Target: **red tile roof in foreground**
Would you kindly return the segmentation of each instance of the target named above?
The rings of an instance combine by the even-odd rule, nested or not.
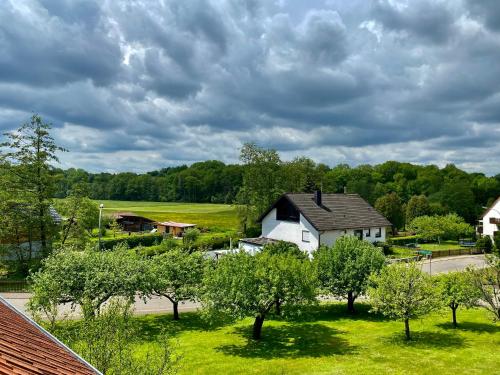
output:
[[[99,372],[46,331],[13,307],[0,297],[0,374],[17,375],[32,375],[36,374],[53,375],[91,375],[100,374]]]

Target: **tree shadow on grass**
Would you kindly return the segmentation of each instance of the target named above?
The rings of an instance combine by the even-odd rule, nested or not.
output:
[[[441,323],[436,325],[436,326],[446,330],[457,331],[468,331],[486,333],[496,333],[500,332],[500,325],[492,323],[488,324],[487,323],[465,322],[458,322],[458,327],[454,328],[451,322],[449,323]]]
[[[411,340],[406,340],[403,329],[402,329],[401,333],[395,333],[382,339],[389,344],[418,348],[434,348],[438,349],[449,348],[463,348],[467,347],[466,340],[457,333],[453,333],[434,331],[412,332],[411,335]]]
[[[333,355],[342,355],[356,353],[356,347],[349,344],[347,340],[338,336],[342,332],[318,323],[312,324],[305,324],[291,323],[274,327],[268,327],[264,324],[262,331],[262,338],[258,341],[249,339],[245,345],[227,345],[219,346],[216,350],[225,354],[234,356],[266,359],[281,358],[318,357]],[[251,337],[252,331],[251,326],[235,328],[234,333],[248,338]]]
[[[180,320],[174,321],[171,314],[137,317],[134,323],[138,331],[138,339],[145,341],[149,341],[153,338],[157,337],[160,333],[165,333],[170,336],[178,335],[180,332],[191,331],[209,331],[214,330],[224,325],[227,322],[221,321],[216,324],[210,324],[204,319],[200,313],[194,312],[183,312],[180,316]]]
[[[356,311],[353,315],[347,311],[347,303],[319,303],[321,304],[305,307],[300,314],[286,319],[287,321],[300,322],[330,321],[334,321],[342,319],[347,319],[357,321],[381,322],[391,320],[381,314],[370,312],[371,305],[364,303],[356,303],[355,306]],[[280,320],[284,318],[273,316],[273,319]]]

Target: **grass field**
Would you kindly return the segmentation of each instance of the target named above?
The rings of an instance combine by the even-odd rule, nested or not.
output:
[[[104,203],[104,213],[109,214],[119,211],[128,211],[158,221],[176,221],[196,224],[200,227],[205,227],[222,231],[235,230],[238,228],[238,221],[235,206],[223,204],[197,203],[180,203],[158,202],[116,201],[105,200],[97,203]]]
[[[344,304],[330,304],[313,308],[309,313],[296,320],[265,320],[262,342],[249,341],[252,319],[246,319],[238,323],[209,329],[197,313],[181,313],[181,321],[173,322],[170,315],[152,315],[134,318],[140,329],[141,334],[136,349],[137,356],[155,349],[151,341],[162,329],[166,329],[182,356],[180,374],[454,374],[500,374],[500,357],[497,352],[500,345],[500,324],[493,323],[485,310],[478,309],[458,311],[459,328],[453,329],[449,323],[450,312],[446,310],[437,312],[418,320],[411,321],[413,340],[407,343],[403,338],[403,323],[368,313],[368,305],[357,305],[358,313],[354,316],[346,315]]]

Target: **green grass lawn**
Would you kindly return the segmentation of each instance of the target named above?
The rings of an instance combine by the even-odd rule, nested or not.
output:
[[[500,324],[493,323],[485,310],[478,309],[458,311],[459,328],[453,329],[449,322],[451,313],[445,309],[420,319],[411,321],[413,340],[405,343],[402,322],[388,320],[381,316],[368,313],[369,305],[357,305],[358,314],[352,316],[346,315],[344,303],[317,306],[297,320],[266,320],[263,327],[263,339],[259,342],[250,341],[252,319],[246,319],[237,323],[209,329],[197,313],[181,313],[181,321],[173,322],[170,315],[152,315],[134,318],[140,329],[141,335],[135,353],[141,355],[156,348],[151,342],[161,329],[166,329],[182,356],[180,374],[454,374],[500,374]]]
[[[424,250],[429,250],[433,251],[440,250],[461,249],[462,248],[463,249],[465,247],[460,246],[457,241],[441,241],[441,243],[433,243],[419,244],[420,248]]]
[[[104,200],[97,203],[104,203],[104,213],[109,214],[119,211],[128,211],[158,221],[174,221],[192,223],[196,224],[200,227],[205,227],[221,231],[234,230],[238,229],[238,221],[235,206],[224,204],[196,203],[180,203],[156,202],[119,201]]]

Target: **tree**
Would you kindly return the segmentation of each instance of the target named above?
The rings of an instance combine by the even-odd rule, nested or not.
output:
[[[203,303],[207,310],[214,313],[224,313],[234,318],[240,318],[251,316],[255,318],[252,335],[255,340],[259,340],[265,318],[277,301],[290,312],[293,307],[300,309],[300,305],[313,302],[315,298],[316,279],[311,263],[307,261],[302,261],[290,254],[282,255],[271,255],[263,252],[253,256],[242,251],[237,253],[227,255],[220,259],[215,267],[209,268],[206,273],[204,279],[205,290],[203,296]]]
[[[435,288],[431,277],[421,271],[416,263],[397,263],[384,268],[379,274],[372,275],[371,280],[372,286],[367,290],[374,310],[390,317],[403,320],[405,324],[405,336],[407,340],[411,340],[409,320],[413,318],[426,314],[440,306],[439,299],[439,291]]]
[[[472,235],[474,231],[472,226],[464,222],[464,219],[455,214],[449,214],[444,216],[421,216],[414,219],[409,225],[409,229],[421,237],[428,240],[436,240],[439,242],[443,239],[452,239],[457,240],[462,236],[467,237]]]
[[[189,228],[184,232],[183,237],[183,244],[186,249],[191,250],[199,236],[200,236],[200,230],[196,228]]]
[[[42,269],[30,276],[33,294],[30,303],[31,309],[36,312],[65,303],[71,303],[73,307],[77,304],[81,307],[84,317],[91,317],[99,314],[102,305],[112,298],[117,296],[133,301],[137,292],[146,290],[146,273],[145,262],[137,256],[121,247],[116,247],[113,251],[101,252],[92,250],[80,251],[75,251],[68,249],[57,251],[43,261]]]
[[[190,300],[194,301],[198,294],[201,287],[205,262],[202,253],[198,252],[189,253],[181,249],[173,249],[161,255],[156,256],[148,260],[147,264],[148,280],[147,294],[166,297],[173,304],[173,320],[179,320],[178,306],[179,302],[186,300]]]
[[[375,209],[388,219],[392,224],[394,229],[398,229],[404,227],[404,218],[403,207],[400,199],[398,195],[393,192],[377,199],[375,203]]]
[[[347,306],[349,313],[355,313],[354,301],[361,294],[365,292],[368,285],[369,276],[380,271],[385,263],[385,257],[381,251],[368,242],[359,239],[353,236],[343,236],[336,241],[333,247],[321,247],[314,255],[314,259],[320,284],[325,289],[331,294],[347,298],[348,302]]]
[[[298,259],[303,260],[309,259],[307,255],[304,251],[300,250],[296,244],[284,241],[278,241],[278,242],[266,244],[263,248],[262,251],[267,253],[271,255],[280,255],[289,254],[294,256]]]
[[[39,230],[39,236],[43,253],[47,253],[48,249],[47,242],[51,234],[53,219],[49,212],[55,188],[55,181],[52,172],[52,163],[58,162],[57,152],[66,151],[57,145],[49,133],[51,126],[43,121],[41,117],[35,114],[28,123],[23,124],[17,131],[5,134],[8,140],[0,144],[0,148],[7,149],[0,156],[0,162],[5,162],[11,164],[11,176],[9,188],[20,193],[22,204],[30,207],[29,211],[33,211],[33,217]]]
[[[495,231],[493,237],[493,243],[494,243],[497,255],[499,255],[500,257],[500,231]]]
[[[417,217],[428,215],[432,212],[427,197],[424,195],[415,195],[411,197],[406,206],[406,223],[410,223]]]
[[[492,313],[496,320],[500,320],[500,257],[493,255],[486,255],[486,268],[478,270],[470,267],[468,270],[477,289],[479,293],[481,302],[478,305],[485,308]]]
[[[471,277],[470,273],[464,272],[451,272],[449,273],[438,276],[438,283],[440,287],[442,302],[452,310],[452,323],[455,328],[457,327],[456,311],[460,305],[469,308],[476,305],[480,296],[472,278]]]
[[[116,238],[116,235],[123,230],[122,226],[120,225],[116,219],[117,218],[113,218],[110,223],[109,225],[109,229],[110,229],[112,233],[114,238]]]

